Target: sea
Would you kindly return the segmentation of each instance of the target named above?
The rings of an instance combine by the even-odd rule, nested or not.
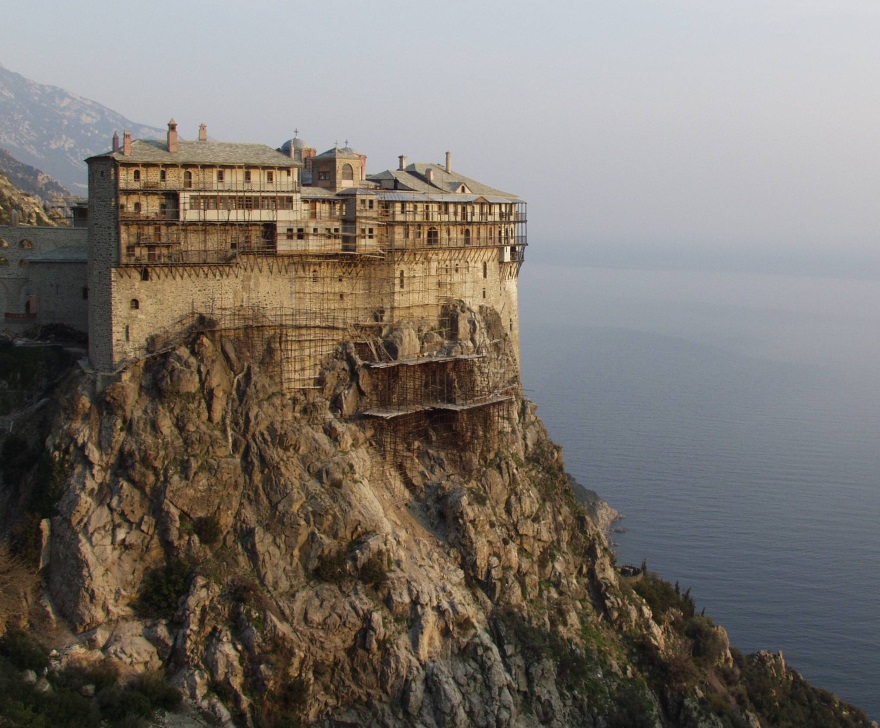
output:
[[[788,663],[815,685],[829,690],[880,720],[880,279],[707,270],[649,270],[525,264],[520,283],[522,375],[526,395],[535,402],[552,438],[563,446],[567,469],[580,483],[596,491],[624,516],[613,536],[618,563],[641,565],[690,590],[698,606],[727,629],[733,645],[744,652],[781,651]]]

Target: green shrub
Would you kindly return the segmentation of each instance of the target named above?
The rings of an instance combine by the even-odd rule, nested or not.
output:
[[[382,586],[387,582],[388,574],[387,560],[383,552],[377,551],[361,566],[358,572],[358,578],[363,582],[377,588]]]
[[[222,535],[219,520],[215,515],[199,517],[194,520],[193,529],[202,544],[209,546],[215,545],[220,539]]]
[[[648,696],[646,689],[630,683],[622,685],[614,696],[614,706],[609,717],[608,728],[654,728],[657,724],[657,712],[653,703]]]
[[[144,673],[136,677],[131,686],[136,691],[145,696],[154,707],[164,710],[174,710],[182,703],[181,693],[169,684],[165,675],[160,672],[154,671]]]
[[[229,596],[235,603],[256,609],[264,609],[268,607],[269,601],[264,593],[259,581],[252,575],[248,574],[237,574],[230,579],[227,587]]]
[[[323,555],[314,571],[315,577],[322,581],[333,583],[338,583],[345,579],[348,575],[348,561],[346,553],[340,550],[331,553]]]
[[[170,619],[176,610],[179,599],[186,593],[190,570],[189,564],[180,559],[171,557],[164,566],[150,570],[145,574],[141,592],[135,605],[138,612],[141,616]]]
[[[256,725],[260,728],[298,728],[301,724],[301,715],[307,704],[308,694],[308,687],[302,679],[297,678],[288,683],[282,685],[270,695],[268,695],[258,704]]]
[[[25,632],[17,628],[10,628],[0,639],[0,655],[6,658],[20,670],[32,670],[39,673],[49,666],[48,656],[45,650]]]
[[[694,601],[690,594],[690,590],[681,593],[677,583],[674,587],[652,572],[645,572],[643,578],[633,584],[633,590],[643,598],[651,609],[655,620],[660,620],[668,613],[673,610],[678,610],[685,619],[693,617],[695,609]]]
[[[709,663],[717,662],[721,658],[724,648],[723,641],[719,633],[715,628],[711,619],[701,615],[690,617],[685,626],[684,633],[693,642],[692,653],[695,659]]]

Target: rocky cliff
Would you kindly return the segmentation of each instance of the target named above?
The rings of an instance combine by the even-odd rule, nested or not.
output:
[[[4,462],[3,524],[19,550],[39,559],[46,595],[31,606],[30,619],[55,641],[58,664],[112,660],[133,672],[163,671],[187,699],[224,724],[267,726],[756,726],[787,725],[792,706],[822,725],[869,725],[863,714],[806,685],[776,656],[745,657],[729,649],[725,632],[695,611],[690,596],[639,570],[621,576],[595,517],[576,501],[560,455],[529,402],[516,397],[477,417],[430,419],[424,429],[389,441],[381,420],[356,415],[371,392],[354,347],[344,345],[326,363],[320,388],[285,397],[268,365],[275,356],[272,337],[248,339],[205,333],[127,368],[101,393],[82,372],[71,373],[55,400],[31,405],[31,417],[16,421],[17,452],[33,455]],[[489,341],[498,376],[511,375],[512,352],[506,339],[491,337],[493,313],[466,311],[471,341]],[[401,339],[400,331],[386,331],[386,340]]]

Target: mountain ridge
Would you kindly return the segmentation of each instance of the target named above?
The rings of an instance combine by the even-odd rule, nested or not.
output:
[[[164,133],[161,129],[137,123],[101,104],[56,86],[38,83],[0,64],[0,146],[6,149],[19,161],[36,168],[55,178],[75,194],[83,195],[87,194],[85,158],[109,149],[112,133],[129,129],[136,138],[158,138]]]

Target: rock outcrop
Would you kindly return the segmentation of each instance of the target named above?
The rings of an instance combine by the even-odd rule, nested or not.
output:
[[[687,610],[687,597],[658,598],[649,574],[640,580],[620,579],[601,528],[573,496],[558,447],[550,441],[533,404],[517,397],[499,402],[466,421],[467,436],[455,436],[462,419],[439,419],[389,448],[382,421],[356,416],[370,396],[351,346],[327,361],[322,388],[287,397],[264,368],[265,349],[218,335],[197,335],[192,341],[130,366],[102,393],[83,375],[72,376],[44,448],[58,486],[53,516],[43,521],[43,571],[53,614],[73,630],[77,659],[111,658],[131,671],[164,670],[187,697],[223,724],[271,726],[293,724],[403,726],[691,726],[762,725],[739,681],[740,669],[722,630]],[[464,312],[471,333],[457,339],[492,341],[494,362],[512,361],[506,337],[491,337],[492,313]],[[401,352],[441,351],[433,333],[409,329],[388,334]]]

